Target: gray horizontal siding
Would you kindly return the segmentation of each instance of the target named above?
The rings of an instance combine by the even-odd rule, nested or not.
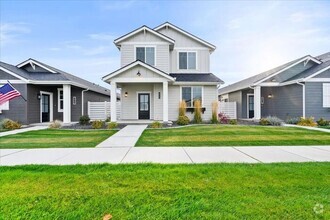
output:
[[[237,92],[229,93],[228,96],[228,101],[231,102],[236,102],[237,104],[237,118],[242,118],[242,91],[235,91]]]
[[[314,82],[308,83],[310,82],[306,83],[306,116],[309,117],[313,117],[317,120],[322,117],[328,119],[326,120],[330,120],[330,108],[323,108],[323,83]]]

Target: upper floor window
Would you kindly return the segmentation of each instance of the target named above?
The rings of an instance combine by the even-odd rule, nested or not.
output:
[[[195,70],[196,68],[196,52],[179,52],[179,69],[182,70],[188,69],[191,70]]]
[[[150,65],[155,65],[155,47],[136,47],[136,60],[140,60]]]

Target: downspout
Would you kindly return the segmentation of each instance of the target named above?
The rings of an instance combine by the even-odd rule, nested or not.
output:
[[[87,90],[82,90],[82,117],[84,114],[84,92],[90,91],[89,90],[89,88],[85,89]]]
[[[302,86],[303,90],[303,118],[305,118],[305,84],[301,83],[298,81],[296,81],[297,84]]]

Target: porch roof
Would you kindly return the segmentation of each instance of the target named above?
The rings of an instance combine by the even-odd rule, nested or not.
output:
[[[216,82],[222,84],[225,82],[213,74],[211,73],[170,73],[170,76],[174,78],[175,78],[176,82]]]

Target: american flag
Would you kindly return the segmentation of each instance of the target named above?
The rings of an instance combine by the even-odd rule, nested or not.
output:
[[[8,83],[6,84],[1,87],[0,88],[0,105],[1,105],[10,100],[15,98],[16,97],[21,96],[21,94],[14,88]]]

